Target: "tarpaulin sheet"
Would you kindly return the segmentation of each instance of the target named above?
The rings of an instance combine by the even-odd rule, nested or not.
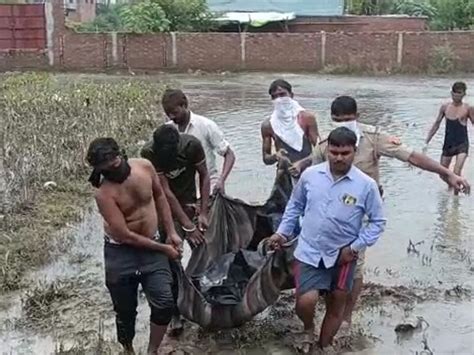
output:
[[[265,204],[258,206],[248,204],[240,200],[221,195],[216,196],[210,211],[209,227],[205,235],[206,243],[194,249],[185,271],[182,270],[179,276],[179,288],[178,307],[183,316],[205,328],[226,328],[238,326],[248,321],[277,300],[281,290],[292,287],[293,281],[289,267],[292,262],[294,245],[276,252],[266,253],[257,249],[261,241],[272,234],[278,225],[292,191],[291,177],[285,172],[280,172],[277,177],[271,195]]]

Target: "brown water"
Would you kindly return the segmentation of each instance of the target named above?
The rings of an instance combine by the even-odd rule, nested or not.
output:
[[[403,163],[382,157],[381,174],[385,192],[385,204],[388,221],[387,230],[379,243],[368,251],[366,280],[374,284],[365,291],[355,316],[353,330],[340,333],[338,346],[341,352],[357,354],[427,354],[422,343],[424,338],[434,354],[474,354],[474,305],[470,292],[474,286],[472,251],[474,232],[474,197],[455,197],[449,194],[445,185],[434,175],[414,169]],[[105,339],[97,353],[116,352],[114,319],[110,300],[103,282],[101,223],[94,209],[85,214],[83,222],[71,230],[77,241],[68,253],[52,264],[31,274],[32,286],[40,281],[47,283],[62,281],[64,298],[53,302],[40,320],[30,320],[22,309],[21,299],[26,297],[24,292],[4,295],[0,299],[0,354],[51,354],[62,344],[63,350],[74,348],[80,353],[98,346],[98,339]],[[383,78],[318,76],[285,74],[285,78],[293,84],[296,98],[303,106],[316,112],[322,132],[329,130],[329,106],[335,95],[348,94],[357,97],[362,121],[382,126],[387,131],[400,137],[403,142],[419,150],[441,104],[448,96],[452,79],[393,77]],[[277,75],[253,73],[227,76],[172,76],[190,96],[193,110],[216,120],[230,141],[237,155],[237,161],[227,186],[229,194],[251,202],[263,201],[269,195],[274,175],[274,168],[265,166],[261,160],[260,122],[271,112],[271,103],[267,94],[268,85]],[[292,294],[285,294],[280,301],[241,329],[210,334],[191,328],[179,344],[168,341],[162,352],[169,353],[175,346],[185,353],[292,354],[298,341],[299,322],[293,316]],[[397,324],[414,319],[419,315],[429,323],[429,327],[414,333],[408,339],[398,340],[394,330]],[[144,352],[148,333],[148,310],[142,298],[137,325],[136,346]],[[428,154],[438,161],[443,138],[442,128],[430,146]],[[474,167],[471,159],[465,165],[465,174],[474,184]],[[418,253],[406,253],[410,240],[417,244]],[[316,317],[321,320],[322,308]]]

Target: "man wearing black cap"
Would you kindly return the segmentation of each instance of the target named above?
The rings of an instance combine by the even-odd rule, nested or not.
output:
[[[180,257],[181,241],[175,230],[169,206],[159,180],[151,163],[143,159],[127,159],[113,138],[97,138],[90,144],[87,154],[87,160],[94,170],[89,180],[96,189],[95,199],[104,221],[104,234],[105,244],[104,248],[106,283],[112,299],[115,313],[118,339],[127,353],[133,354],[133,340],[135,333],[135,326],[138,284],[142,285],[151,309],[150,324],[150,337],[148,354],[156,354],[173,314],[174,304],[172,289],[172,277],[169,260]],[[159,242],[158,227],[160,218],[167,235],[166,244]]]

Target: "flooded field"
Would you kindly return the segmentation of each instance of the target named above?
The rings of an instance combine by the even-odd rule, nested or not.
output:
[[[418,170],[398,161],[382,158],[381,172],[388,226],[381,241],[367,253],[366,287],[356,313],[353,328],[341,331],[337,340],[337,348],[342,354],[474,354],[474,304],[472,298],[474,283],[473,243],[474,235],[474,197],[453,197],[437,176]],[[185,90],[191,100],[194,111],[214,119],[225,132],[237,155],[237,161],[227,186],[227,193],[250,202],[265,201],[273,184],[274,168],[265,166],[261,158],[260,122],[271,113],[272,106],[267,91],[271,80],[283,76],[294,85],[295,98],[306,108],[315,112],[322,132],[329,131],[329,106],[335,95],[350,94],[358,100],[362,121],[380,126],[417,150],[421,150],[425,136],[437,113],[441,103],[449,97],[451,79],[350,77],[331,77],[311,75],[277,75],[252,73],[226,76],[168,76]],[[30,289],[0,295],[0,354],[50,354],[117,353],[120,349],[115,342],[115,327],[111,301],[104,284],[101,221],[92,206],[84,215],[83,222],[67,231],[75,237],[67,255],[59,255],[53,263],[39,270],[32,270],[29,276]],[[187,330],[180,342],[167,340],[161,352],[181,354],[292,354],[299,339],[300,325],[294,315],[292,293],[288,292],[274,305],[242,328],[214,333],[206,333],[187,323]],[[147,344],[149,311],[142,295],[137,323],[136,348],[144,354]],[[393,329],[400,323],[416,323],[421,316],[426,324],[403,337],[398,336]],[[443,126],[429,147],[428,154],[438,160],[443,139]],[[474,165],[472,159],[467,161],[464,173],[474,185]],[[407,252],[410,241],[417,245],[416,251]],[[474,86],[474,77],[464,78],[469,86]],[[117,78],[100,76],[96,80],[121,80]],[[315,315],[320,325],[323,308]],[[467,101],[474,105],[472,94]]]

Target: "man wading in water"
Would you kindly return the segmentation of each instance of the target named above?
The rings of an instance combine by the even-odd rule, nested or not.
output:
[[[468,155],[469,143],[467,125],[469,119],[474,125],[474,109],[467,104],[462,102],[463,99],[466,94],[467,87],[464,82],[456,82],[452,87],[451,95],[453,102],[444,104],[441,107],[437,118],[429,132],[425,142],[427,146],[439,128],[441,123],[444,118],[446,123],[445,136],[440,163],[446,168],[450,167],[453,157],[455,157],[454,174],[461,175],[465,161]]]
[[[116,316],[117,336],[127,353],[133,354],[133,341],[135,330],[138,285],[141,284],[151,309],[148,354],[156,354],[172,316],[174,304],[172,292],[172,277],[168,259],[176,259],[180,256],[181,240],[176,233],[172,220],[169,206],[159,180],[152,165],[145,159],[127,159],[120,151],[118,144],[111,138],[98,138],[90,144],[87,154],[87,161],[94,169],[89,180],[96,189],[95,198],[100,212],[104,219],[105,241],[104,249],[106,284],[112,299]],[[158,239],[159,216],[168,236],[167,244],[160,243]]]
[[[184,93],[180,90],[166,90],[162,98],[162,106],[166,115],[171,120],[167,123],[173,125],[181,133],[192,135],[200,141],[205,153],[208,171],[210,176],[210,181],[211,193],[220,192],[225,194],[225,182],[230,173],[235,162],[235,155],[224,135],[215,122],[203,116],[197,115],[188,108],[188,100]],[[216,153],[225,158],[224,161],[221,175],[216,165]]]
[[[193,247],[204,242],[203,233],[208,229],[208,217],[210,182],[204,150],[199,140],[193,136],[186,134],[180,134],[173,125],[165,124],[155,130],[152,141],[146,143],[141,152],[141,156],[151,161],[157,173],[177,224],[181,226],[180,235],[189,241]],[[171,335],[176,336],[182,332],[183,326],[177,306],[171,324]],[[176,276],[178,272],[176,263],[171,263],[174,276],[174,296],[177,301],[178,286]],[[196,185],[196,174],[198,175],[201,199],[199,205],[197,200]]]
[[[313,148],[317,143],[319,136],[317,124],[315,116],[300,106],[298,102],[293,99],[292,87],[287,81],[279,79],[271,83],[269,90],[270,95],[274,105],[274,110],[270,118],[264,121],[261,126],[262,144],[262,154],[263,160],[266,165],[272,165],[278,162],[277,169],[291,168],[294,163],[311,155]],[[276,150],[274,154],[272,152],[272,142]]]
[[[393,158],[409,163],[424,170],[438,174],[452,187],[456,190],[460,190],[469,193],[470,187],[467,181],[427,156],[417,152],[401,143],[397,137],[390,136],[382,132],[376,127],[365,125],[358,122],[359,116],[356,102],[351,96],[340,96],[334,100],[331,106],[331,117],[335,125],[347,127],[358,136],[357,149],[355,156],[354,165],[379,183],[379,160],[381,156]],[[353,289],[347,303],[344,319],[350,326],[352,319],[352,313],[363,285],[363,281],[365,258],[365,253],[361,252],[358,257]],[[312,158],[299,162],[297,169],[301,172],[307,166],[325,161],[328,151],[328,140],[323,140],[317,147]],[[381,195],[383,191],[379,184]]]
[[[318,295],[326,295],[326,313],[321,327],[320,346],[324,348],[331,344],[343,320],[344,309],[347,297],[352,287],[358,253],[375,243],[383,232],[386,222],[382,210],[382,202],[377,185],[374,180],[352,165],[356,151],[357,135],[346,127],[340,127],[331,132],[328,138],[328,161],[307,169],[301,176],[292,194],[277,232],[270,240],[270,246],[277,249],[289,240],[300,217],[304,214],[301,231],[295,251],[296,314],[304,323],[305,335],[303,351],[308,353],[314,341],[314,313]],[[368,223],[363,223],[364,216],[368,216]]]

